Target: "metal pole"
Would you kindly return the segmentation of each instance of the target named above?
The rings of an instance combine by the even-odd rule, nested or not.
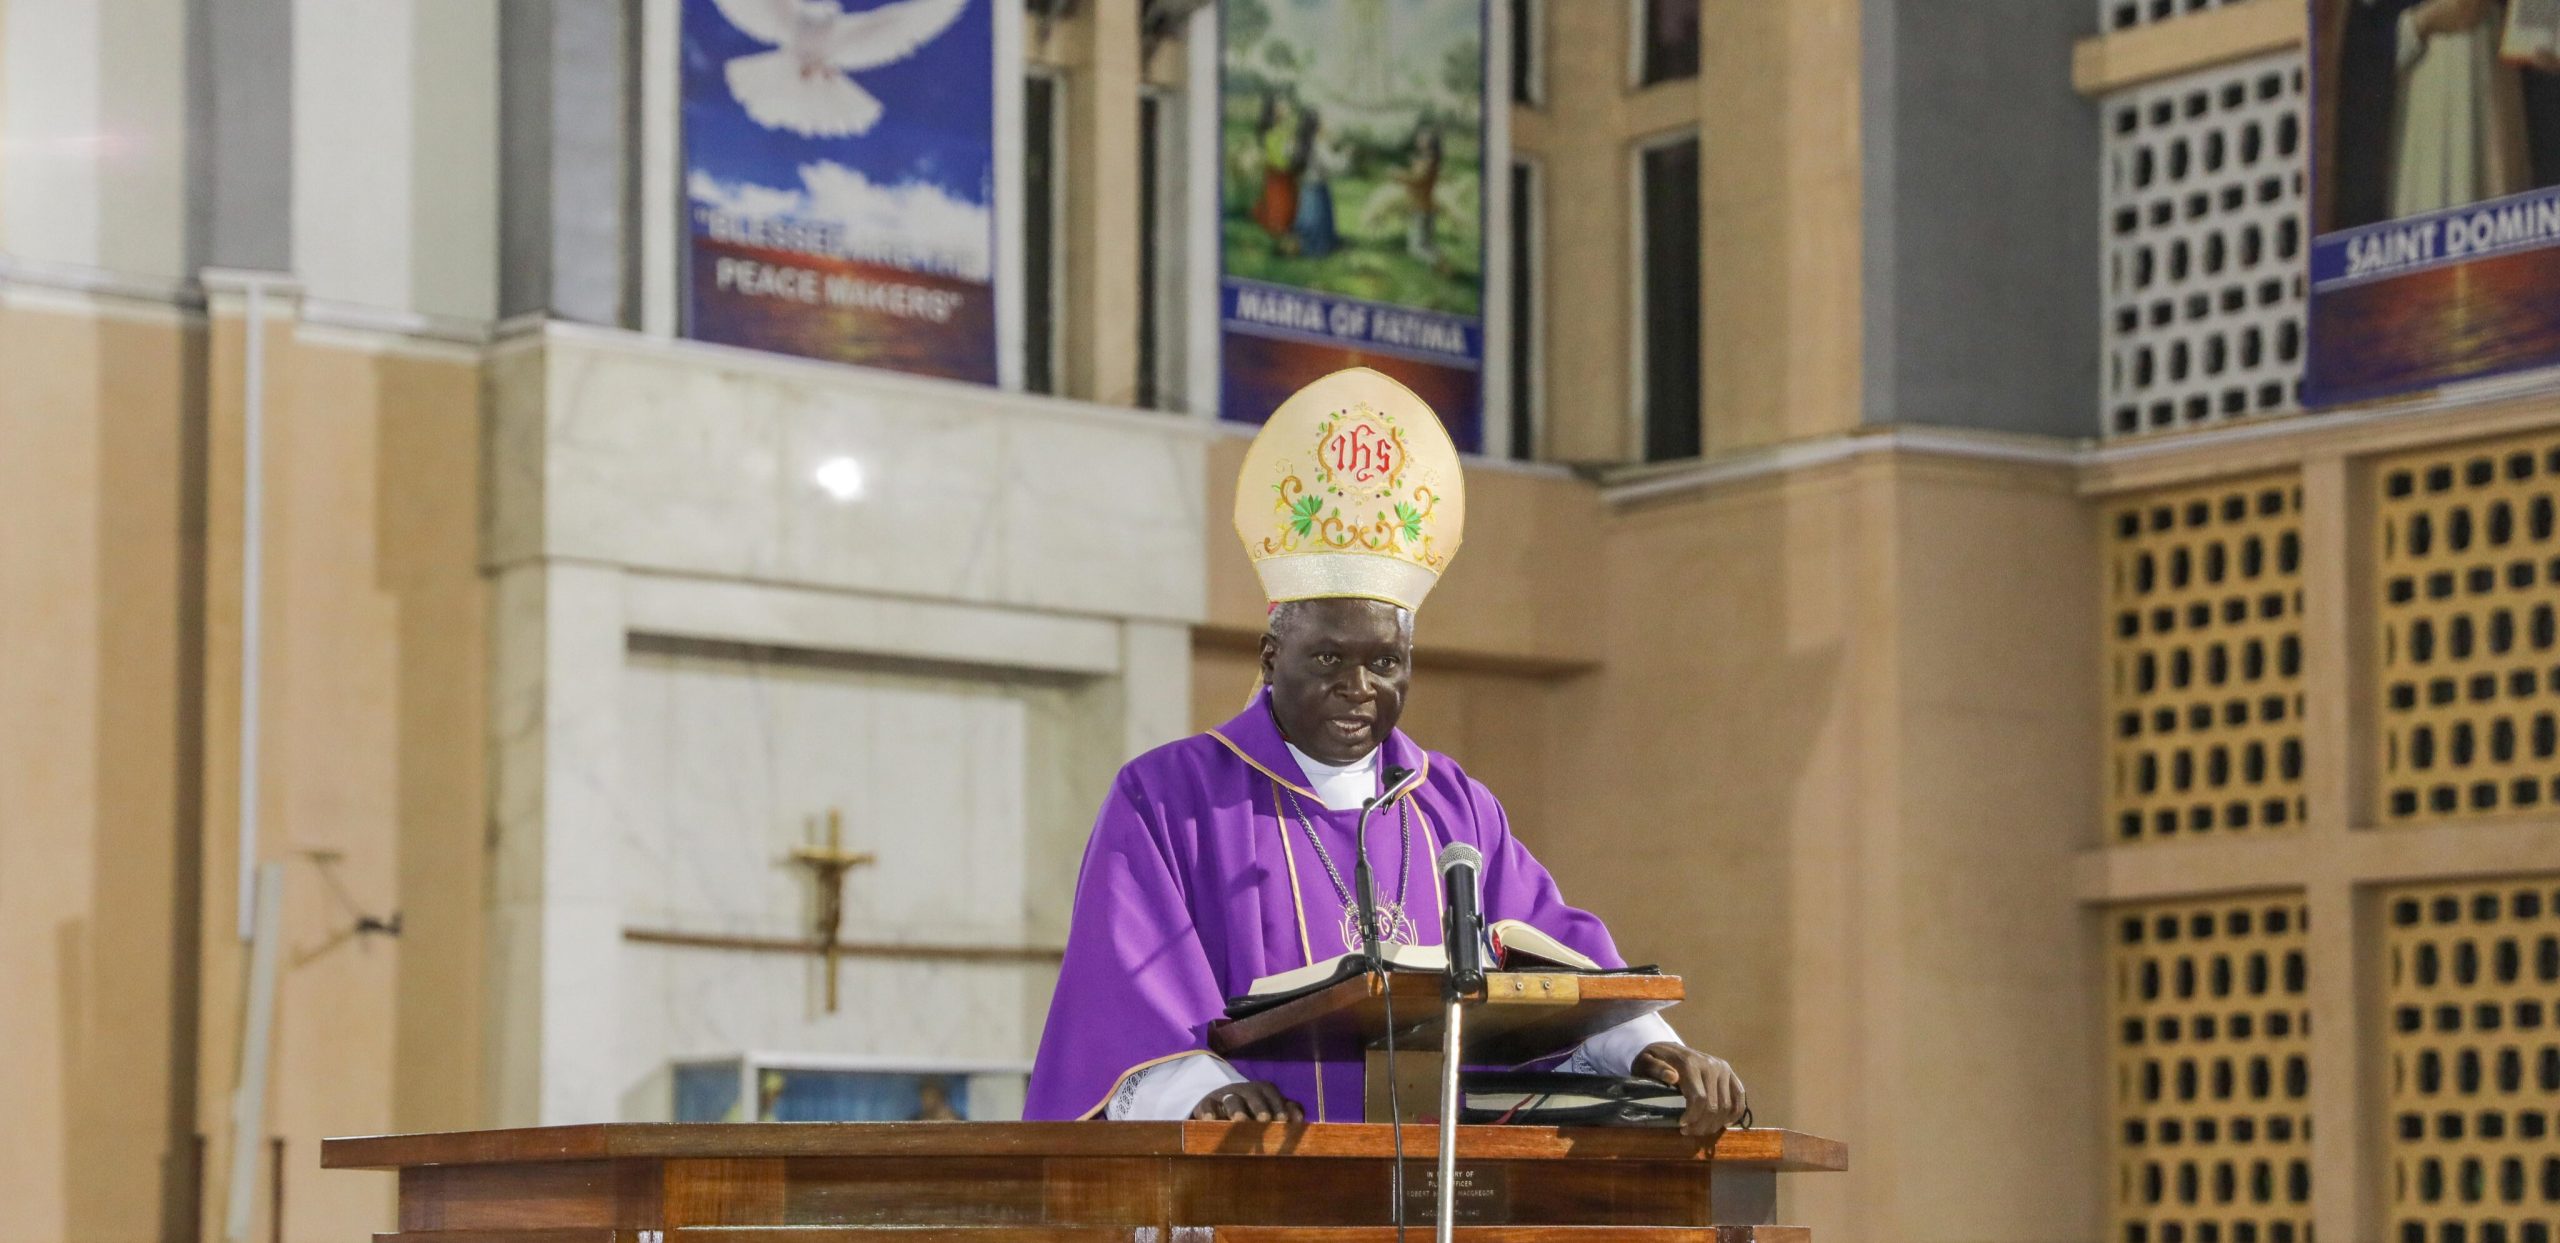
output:
[[[255,932],[257,871],[260,863],[259,818],[261,737],[263,526],[264,492],[265,278],[252,276],[246,286],[243,417],[242,535],[240,639],[240,690],[237,749],[238,781],[237,937],[250,943]]]
[[[232,1136],[223,1243],[248,1243],[255,1206],[256,1174],[259,1163],[259,1142],[264,1136],[279,970],[283,864],[267,863],[256,872],[249,986],[244,1011],[239,1073],[232,1101]]]
[[[1439,1145],[1436,1190],[1436,1238],[1439,1243],[1452,1243],[1454,1223],[1454,1167],[1460,1097],[1462,999],[1453,990],[1446,1004],[1439,1129]]]

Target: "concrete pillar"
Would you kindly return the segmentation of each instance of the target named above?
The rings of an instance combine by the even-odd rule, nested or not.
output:
[[[1122,407],[1136,403],[1138,375],[1139,237],[1138,195],[1140,178],[1139,96],[1143,78],[1136,3],[1087,4],[1056,36],[1065,41],[1068,142],[1065,237],[1073,242],[1066,251],[1063,311],[1065,394]]]
[[[296,0],[292,56],[294,185],[292,199],[294,266],[312,300],[383,311],[486,321],[497,309],[498,0],[444,0],[425,6],[402,0]]]
[[[631,52],[636,43],[638,12],[627,0],[514,0],[501,11],[501,184],[503,237],[498,276],[501,316],[533,313],[605,325],[633,325],[639,320],[635,195]]]
[[[97,270],[149,282],[175,282],[188,274],[192,257],[188,205],[189,18],[190,0],[0,0],[0,255],[23,263]]]

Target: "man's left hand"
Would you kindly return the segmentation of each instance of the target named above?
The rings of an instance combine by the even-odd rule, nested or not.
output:
[[[1745,1085],[1727,1061],[1677,1043],[1659,1042],[1648,1046],[1633,1062],[1630,1074],[1679,1088],[1686,1102],[1679,1129],[1685,1135],[1704,1139],[1718,1134],[1743,1114],[1746,1103]]]

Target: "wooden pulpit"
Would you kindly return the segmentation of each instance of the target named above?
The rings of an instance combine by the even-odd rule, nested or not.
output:
[[[328,1140],[322,1149],[325,1168],[397,1170],[399,1227],[381,1243],[858,1243],[894,1239],[966,1240],[970,1243],[1380,1243],[1392,1239],[1390,1127],[1374,1123],[869,1123],[608,1124]],[[1663,1129],[1462,1127],[1457,1168],[1457,1236],[1481,1243],[1552,1243],[1590,1239],[1734,1243],[1808,1243],[1806,1230],[1772,1225],[1778,1173],[1845,1169],[1844,1144],[1779,1129],[1728,1130],[1713,1148]],[[1427,1240],[1433,1223],[1433,1130],[1406,1126],[1406,1196],[1413,1239]]]
[[[399,1229],[383,1243],[831,1243],[920,1238],[990,1243],[1377,1243],[1394,1237],[1396,1137],[1378,1123],[1065,1122],[617,1124],[327,1140],[324,1167],[399,1171]],[[1844,1144],[1780,1129],[1729,1130],[1709,1148],[1671,1129],[1468,1126],[1459,1130],[1453,1211],[1459,1236],[1481,1243],[1556,1243],[1580,1239],[1807,1243],[1805,1230],[1774,1225],[1778,1173],[1846,1169]],[[1392,1029],[1403,1048],[1437,1050],[1442,1012],[1440,976],[1402,973],[1354,978],[1209,1030],[1217,1052],[1270,1057],[1361,1058]],[[1493,972],[1469,1010],[1467,1055],[1505,1065],[1545,1055],[1681,998],[1677,977]],[[1416,1114],[1402,1132],[1404,1218],[1426,1240],[1436,1223],[1436,1131]]]

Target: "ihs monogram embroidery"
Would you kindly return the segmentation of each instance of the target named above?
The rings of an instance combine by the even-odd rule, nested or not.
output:
[[[1377,904],[1374,923],[1381,945],[1418,944],[1414,925],[1400,902],[1382,901]],[[1338,927],[1343,943],[1349,949],[1357,950],[1361,944],[1356,906],[1344,906]]]
[[[1440,498],[1428,482],[1406,480],[1411,459],[1403,431],[1391,416],[1360,404],[1319,423],[1313,457],[1312,484],[1293,469],[1274,485],[1277,530],[1263,539],[1259,550],[1264,556],[1299,551],[1304,543],[1331,550],[1361,549],[1397,555],[1436,571],[1446,564],[1447,555],[1435,549],[1429,528]]]

